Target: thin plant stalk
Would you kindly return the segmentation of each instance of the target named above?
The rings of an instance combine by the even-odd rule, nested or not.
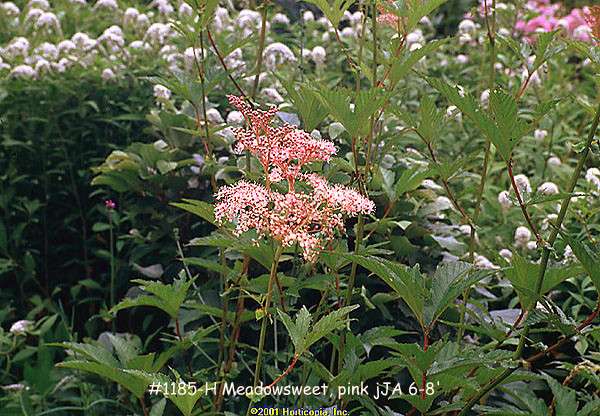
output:
[[[262,68],[264,47],[265,47],[266,32],[267,20],[267,8],[269,1],[265,0],[261,6],[261,26],[259,38],[259,43],[257,52],[256,63],[256,72],[252,88],[251,95],[252,100],[254,100],[256,96],[258,89],[260,81],[260,76]]]
[[[113,214],[112,209],[108,209],[109,229],[110,260],[110,308],[115,306],[115,291],[116,269],[114,247],[114,223],[112,218]],[[115,330],[115,323],[113,319],[112,323],[113,331]]]
[[[273,288],[281,255],[283,250],[282,246],[278,245],[275,251],[271,267],[266,295],[264,304],[262,308],[263,314],[259,338],[258,353],[256,361],[253,384],[254,389],[258,386],[260,379],[266,333],[269,317],[269,306],[270,308],[273,292]],[[247,409],[247,415],[249,415],[252,407],[252,401]]]

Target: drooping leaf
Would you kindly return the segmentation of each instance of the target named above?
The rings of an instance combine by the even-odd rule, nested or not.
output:
[[[357,262],[361,266],[380,277],[399,296],[404,300],[414,314],[421,326],[425,327],[423,312],[424,304],[426,298],[428,294],[425,284],[425,280],[419,271],[417,267],[409,268],[393,262],[374,256],[368,256],[349,254],[344,254],[350,259]]]
[[[212,224],[215,224],[214,207],[213,205],[204,201],[188,199],[183,199],[182,202],[169,204],[189,212],[196,215]]]
[[[68,368],[84,371],[96,374],[102,377],[106,378],[119,384],[128,390],[138,398],[143,397],[149,384],[145,379],[129,373],[122,369],[110,366],[104,363],[80,360],[72,360],[57,364],[59,367]]]

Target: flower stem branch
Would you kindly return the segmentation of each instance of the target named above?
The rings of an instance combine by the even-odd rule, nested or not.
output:
[[[529,227],[534,234],[538,243],[538,245],[542,245],[543,240],[537,228],[533,222],[529,213],[523,201],[518,185],[517,185],[513,171],[513,162],[512,157],[507,163],[508,174],[510,178],[511,184],[514,191],[520,208],[527,223]]]

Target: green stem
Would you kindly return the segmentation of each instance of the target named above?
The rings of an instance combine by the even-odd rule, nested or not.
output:
[[[116,272],[115,267],[114,242],[114,236],[112,215],[112,211],[110,210],[108,211],[109,223],[109,233],[110,255],[110,306],[111,308],[115,306],[115,276]],[[113,331],[115,326],[114,319],[113,321]]]
[[[566,191],[567,195],[562,202],[559,214],[549,238],[543,249],[542,258],[540,264],[540,270],[536,281],[535,292],[538,298],[542,288],[546,270],[548,265],[550,253],[558,235],[563,222],[566,216],[572,193],[588,158],[591,146],[600,121],[600,104],[599,104],[583,151],[572,175]],[[473,397],[466,404],[457,416],[463,416],[486,394],[497,386],[520,367],[516,366],[515,368],[507,369],[498,376],[492,380]],[[524,329],[520,337],[518,346],[514,356],[515,359],[520,359],[523,351],[525,341],[528,336],[531,328],[527,325]]]
[[[474,258],[476,239],[476,226],[481,210],[487,175],[488,167],[490,162],[491,150],[491,145],[490,140],[486,137],[485,142],[484,161],[477,193],[477,197],[472,220],[473,224],[470,228],[469,259],[470,263],[474,264]],[[488,29],[489,49],[490,54],[489,65],[489,70],[488,89],[491,94],[495,87],[496,71],[495,69],[496,57],[495,37],[496,17],[495,9],[496,5],[496,0],[492,0],[492,15],[491,24],[489,21],[489,11],[485,2],[485,14],[486,24]],[[466,317],[466,305],[470,292],[470,288],[463,293],[463,302],[461,305],[459,330],[458,328],[457,340],[461,340],[464,334],[464,325]]]
[[[278,245],[273,260],[271,267],[265,301],[263,308],[263,314],[259,338],[258,352],[254,374],[253,387],[256,388],[260,381],[260,377],[267,327],[269,318],[269,308],[272,300],[273,288],[275,281],[279,262],[283,249],[282,245]],[[248,408],[247,415],[250,414],[250,410],[252,407],[252,401]]]

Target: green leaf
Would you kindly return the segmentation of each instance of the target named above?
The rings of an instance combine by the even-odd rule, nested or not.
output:
[[[535,287],[541,267],[539,264],[533,263],[513,252],[512,263],[512,267],[506,270],[506,277],[510,280],[518,294],[523,309],[529,310],[534,307],[538,300],[535,291]],[[553,268],[548,267],[545,273],[541,292],[538,296],[542,296],[557,285],[567,279],[581,273],[581,268],[576,266],[561,267]]]
[[[544,63],[565,49],[565,45],[563,43],[557,44],[552,42],[559,31],[553,31],[551,32],[545,32],[538,34],[536,38],[534,51],[535,55],[535,59],[530,71],[533,72],[540,68]]]
[[[577,259],[579,260],[586,272],[590,277],[596,289],[600,293],[600,253],[592,249],[589,245],[582,241],[574,238],[560,230],[562,238],[568,243]]]
[[[389,13],[396,15],[403,23],[403,31],[407,33],[412,31],[415,28],[422,18],[430,14],[436,9],[446,2],[446,0],[403,0],[405,1],[385,2],[379,2],[380,5]]]
[[[435,41],[429,42],[421,48],[411,51],[406,52],[401,56],[393,59],[389,71],[389,78],[392,85],[395,85],[408,74],[415,65],[423,58],[429,55],[446,42],[446,40],[437,40]]]
[[[277,77],[280,81],[286,90],[291,101],[300,114],[306,131],[311,131],[317,127],[327,116],[326,109],[321,102],[318,93],[306,83],[301,85],[296,89],[291,81],[287,81],[278,75]]]
[[[192,213],[207,221],[212,224],[215,224],[214,207],[213,205],[204,201],[189,199],[184,199],[179,203],[171,203],[171,205],[184,210]]]
[[[423,329],[425,326],[423,311],[424,305],[428,292],[425,284],[425,280],[419,271],[418,267],[409,268],[405,266],[374,256],[367,256],[351,254],[343,254],[348,258],[381,278],[399,296],[404,300],[414,314]]]
[[[81,360],[73,360],[56,364],[62,368],[69,368],[93,373],[113,381],[119,384],[128,390],[138,398],[142,398],[149,384],[146,380],[135,375],[129,373],[124,370],[101,363]]]
[[[352,137],[356,137],[365,136],[369,130],[369,119],[375,112],[379,110],[385,99],[378,88],[374,88],[367,90],[362,90],[356,95],[351,91],[344,89],[331,90],[324,88],[318,93],[322,103],[333,119],[341,123]],[[351,110],[350,103],[354,98],[354,110]]]
[[[504,160],[508,162],[511,158],[513,149],[517,142],[528,129],[528,125],[517,117],[516,103],[513,97],[499,90],[494,90],[490,95],[490,115],[480,107],[477,100],[468,93],[461,94],[457,88],[453,87],[443,80],[438,78],[426,78],[427,82],[436,89],[461,111],[465,116],[473,122],[476,126],[494,145]]]
[[[497,89],[491,92],[489,100],[489,108],[500,134],[498,138],[498,144],[494,143],[500,152],[510,156],[514,147],[518,141],[527,131],[529,127],[527,123],[518,117],[518,109],[516,101],[512,96],[501,90]]]
[[[430,295],[424,307],[424,318],[425,322],[428,326],[432,326],[442,313],[470,286],[484,277],[484,273],[469,273],[471,270],[471,265],[464,262],[456,261],[458,262],[446,263],[438,266],[431,280]]]
[[[3,222],[3,221],[0,220],[0,253],[5,253],[7,252],[8,244],[8,238],[6,228]]]
[[[422,170],[422,167],[416,166],[403,171],[395,185],[394,188],[395,197],[398,198],[405,193],[412,191],[418,188],[425,179],[431,176],[431,170]]]
[[[342,328],[347,325],[348,320],[347,315],[352,311],[357,309],[360,305],[352,305],[340,308],[326,315],[314,324],[311,331],[307,335],[305,348],[307,349],[312,345],[322,338],[337,330]]]
[[[295,349],[295,354],[299,356],[308,351],[311,346],[334,331],[343,328],[348,322],[347,315],[352,311],[358,308],[358,304],[340,308],[328,314],[311,326],[312,317],[304,305],[298,312],[294,321],[285,313],[279,310],[278,313],[289,334]]]
[[[439,7],[447,1],[445,0],[409,0],[405,3],[408,7],[408,12],[407,16],[408,18],[406,23],[405,30],[408,32],[412,31],[415,28],[422,18],[430,14]]]
[[[149,414],[149,416],[163,416],[166,405],[166,399],[163,398],[152,406],[152,408]]]
[[[193,284],[194,279],[186,279],[182,277],[168,285],[158,281],[151,281],[139,279],[132,280],[133,282],[139,284],[141,289],[150,294],[148,295],[141,295],[134,298],[126,298],[112,308],[111,313],[115,313],[123,309],[140,306],[149,306],[158,308],[170,315],[173,319],[177,318],[178,312],[186,297],[190,286]]]
[[[554,396],[556,405],[555,410],[555,416],[567,416],[576,415],[578,406],[577,402],[576,391],[562,385],[551,377],[546,374],[545,378]]]
[[[186,394],[165,394],[165,392],[161,391],[165,397],[169,400],[182,412],[184,416],[191,416],[194,408],[196,404],[205,393],[204,384],[202,383],[193,395],[189,389],[186,382]],[[169,376],[161,373],[149,373],[137,370],[125,370],[126,374],[134,376],[145,381],[146,387],[152,383],[159,383],[164,386],[165,382],[170,390],[173,382]],[[175,374],[176,378],[175,384],[177,385],[183,381],[177,373],[173,370]],[[177,393],[177,387],[174,391]]]

